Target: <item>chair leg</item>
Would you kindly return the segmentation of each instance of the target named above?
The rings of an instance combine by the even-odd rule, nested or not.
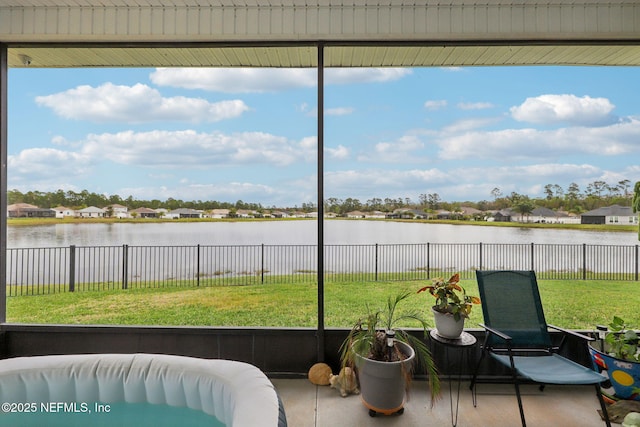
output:
[[[520,392],[519,383],[517,376],[517,372],[513,369],[513,376],[517,399],[519,410],[522,426],[522,427],[526,427],[526,423],[525,418],[522,401]]]
[[[596,392],[601,408],[603,417],[605,421],[607,427],[611,427],[611,423],[609,418],[607,409],[606,404],[603,399],[599,384],[595,385]]]
[[[479,359],[476,365],[476,367],[474,371],[469,388],[471,390],[473,406],[476,408],[477,404],[476,383],[477,377],[481,363],[485,355],[486,351],[483,350]]]

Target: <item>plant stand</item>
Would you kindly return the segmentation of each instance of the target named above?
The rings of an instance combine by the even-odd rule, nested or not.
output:
[[[457,372],[458,376],[457,381],[457,390],[455,408],[455,412],[454,414],[453,393],[453,371],[450,376],[449,383],[451,418],[452,426],[456,427],[458,418],[459,401],[460,393],[460,387],[462,379],[462,373],[464,358],[467,352],[467,348],[475,345],[477,341],[474,336],[466,332],[462,332],[459,338],[451,339],[440,336],[435,329],[431,329],[430,335],[434,342],[441,344],[445,346],[446,356],[446,360],[453,360],[449,356],[449,348],[457,349],[459,354],[458,359],[453,361],[450,365],[452,370],[457,361]]]

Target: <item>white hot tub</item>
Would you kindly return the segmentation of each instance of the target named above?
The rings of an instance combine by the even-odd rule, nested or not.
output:
[[[146,403],[190,408],[214,416],[228,427],[286,426],[286,417],[274,386],[262,371],[250,364],[235,361],[154,354],[90,354],[86,355],[62,355],[23,357],[0,360],[0,403],[15,403],[16,409],[24,409],[24,405],[39,405],[53,402],[57,404],[77,402],[84,404],[125,402],[130,403]]]

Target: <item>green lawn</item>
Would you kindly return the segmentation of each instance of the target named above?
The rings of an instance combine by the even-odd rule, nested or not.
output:
[[[82,292],[32,296],[7,297],[7,321],[13,323],[87,324],[140,325],[311,327],[317,327],[317,287],[313,284],[271,284],[265,285],[209,287],[201,288],[162,288]],[[640,283],[634,282],[590,281],[543,281],[539,283],[548,322],[563,327],[578,329],[591,329],[597,324],[607,324],[614,314],[623,317],[631,326],[640,327]],[[366,313],[367,304],[373,309],[381,307],[387,297],[403,290],[415,290],[425,285],[424,281],[409,282],[327,283],[325,287],[325,327],[348,327],[361,315]],[[409,299],[412,308],[424,309],[428,321],[432,319],[429,310],[433,300],[429,294],[421,293]],[[482,321],[480,306],[474,308],[467,326],[472,328]],[[477,295],[476,281],[461,281],[469,294]]]

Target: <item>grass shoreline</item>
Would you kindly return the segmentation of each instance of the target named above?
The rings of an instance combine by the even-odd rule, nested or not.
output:
[[[209,222],[262,222],[285,221],[316,221],[312,218],[199,218],[179,219],[157,218],[152,219],[138,218],[66,218],[62,219],[54,218],[12,218],[7,220],[7,225],[12,227],[33,226],[43,226],[61,224],[102,224],[127,223],[133,224],[180,223]],[[486,227],[505,227],[547,229],[563,229],[587,231],[630,232],[637,232],[638,228],[634,225],[579,224],[524,223],[514,222],[502,222],[451,220],[399,219],[345,218],[325,218],[326,221],[361,221],[384,222],[460,225],[466,225]]]
[[[237,286],[137,289],[81,292],[44,295],[14,296],[7,298],[7,322],[31,324],[121,325],[240,327],[317,327],[317,285],[301,283]],[[633,327],[640,328],[640,295],[637,282],[540,280],[539,284],[547,321],[561,327],[582,330],[593,330],[596,324],[608,324],[614,315],[622,317]],[[387,296],[406,290],[417,291],[426,281],[395,282],[349,282],[325,284],[325,326],[329,328],[348,328],[357,320],[357,316],[366,313],[367,305],[374,309],[381,308]],[[430,295],[422,293],[408,299],[406,309],[424,309],[425,317],[432,324],[429,309],[433,302]],[[482,309],[477,305],[465,327],[474,329],[482,320]],[[477,295],[476,280],[465,280],[461,282],[470,295]]]

